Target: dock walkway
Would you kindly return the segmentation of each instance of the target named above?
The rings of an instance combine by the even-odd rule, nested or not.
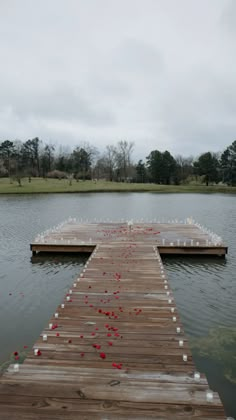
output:
[[[0,379],[0,419],[22,420],[41,419],[134,419],[226,419],[224,409],[217,393],[211,393],[205,376],[197,373],[168,281],[156,244],[149,240],[134,242],[133,238],[117,242],[113,236],[107,241],[102,240],[95,247],[84,269],[57,309],[22,365],[10,367]]]

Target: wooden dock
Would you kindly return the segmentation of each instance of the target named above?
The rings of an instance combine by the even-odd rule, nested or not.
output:
[[[143,227],[142,233],[138,235],[131,231],[117,233],[118,238],[103,226],[97,226],[89,231],[82,226],[80,230],[67,225],[59,232],[55,232],[42,243],[36,242],[31,247],[34,252],[59,245],[66,248],[72,246],[71,241],[78,242],[73,246],[91,247],[93,251],[83,271],[73,285],[57,309],[22,365],[11,365],[0,379],[0,419],[24,420],[39,419],[134,419],[226,419],[224,409],[217,393],[210,392],[206,377],[197,373],[180,319],[156,243],[149,236],[160,235],[153,226]],[[194,238],[196,248],[200,250],[201,244],[207,249],[206,240],[211,251],[215,247],[208,238],[202,237],[198,231],[198,236]],[[96,245],[95,229],[100,239]],[[186,233],[179,240],[187,242]],[[221,245],[219,255],[225,248]],[[33,247],[42,245],[43,249]]]
[[[194,224],[176,223],[136,223],[129,227],[126,223],[95,223],[79,224],[71,222],[37,237],[31,244],[31,250],[34,255],[38,252],[92,252],[98,244],[113,242],[121,244],[127,243],[140,243],[151,244],[158,247],[160,254],[197,255],[208,255],[225,256],[227,253],[227,246],[222,242],[221,238],[204,231]]]

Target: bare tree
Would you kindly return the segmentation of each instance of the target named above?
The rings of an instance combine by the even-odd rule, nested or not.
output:
[[[106,148],[106,152],[105,157],[107,164],[109,176],[109,180],[112,181],[114,180],[114,172],[116,165],[117,150],[116,149],[113,145],[107,145]]]
[[[124,179],[126,181],[129,174],[129,170],[131,166],[131,157],[134,147],[134,143],[132,142],[123,141],[119,141],[117,147],[116,155],[116,159],[117,165],[120,171],[121,175]]]

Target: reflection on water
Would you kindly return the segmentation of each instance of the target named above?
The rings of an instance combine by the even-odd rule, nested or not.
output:
[[[216,362],[221,364],[224,372],[225,378],[231,382],[236,384],[236,360],[235,356],[236,342],[236,328],[219,327],[210,330],[208,336],[199,338],[197,339],[191,340],[191,346],[193,350],[197,353],[199,357],[206,357]]]
[[[102,219],[118,220],[143,219],[149,221],[155,219],[184,219],[190,216],[222,237],[229,247],[229,254],[226,259],[181,257],[163,258],[184,327],[192,345],[194,359],[198,369],[206,373],[210,386],[219,392],[229,415],[236,417],[236,407],[235,360],[234,356],[236,315],[236,214],[235,209],[236,197],[228,195],[187,194],[117,193],[102,194],[61,194],[25,196],[0,196],[0,335],[0,364],[7,360],[14,350],[24,355],[24,345],[30,348],[35,341],[69,288],[81,270],[88,256],[72,256],[50,255],[45,258],[41,256],[31,259],[29,244],[38,233],[58,224],[70,216],[89,220]]]
[[[206,373],[211,388],[218,391],[223,403],[228,413],[228,414],[235,415],[236,376],[236,360],[235,356],[236,344],[236,328],[219,327],[210,330],[208,335],[204,337],[192,339],[190,340],[190,344],[194,359],[198,370]]]

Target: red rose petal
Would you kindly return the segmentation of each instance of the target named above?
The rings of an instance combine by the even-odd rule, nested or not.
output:
[[[105,359],[106,358],[106,354],[102,352],[101,354],[100,352],[100,358]]]

